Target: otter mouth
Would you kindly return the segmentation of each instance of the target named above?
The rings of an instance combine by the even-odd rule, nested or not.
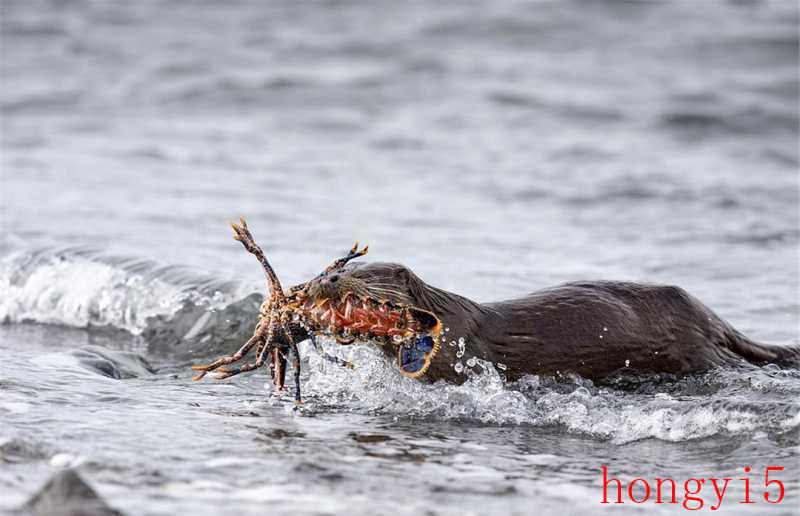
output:
[[[399,304],[366,296],[358,296],[352,293],[348,293],[339,298],[325,298],[307,299],[297,307],[305,314],[306,322],[310,329],[332,337],[340,344],[350,344],[356,341],[376,342],[380,344],[393,344],[398,347],[397,362],[402,374],[414,378],[418,377],[425,373],[438,350],[442,324],[438,317],[430,311],[416,307]]]

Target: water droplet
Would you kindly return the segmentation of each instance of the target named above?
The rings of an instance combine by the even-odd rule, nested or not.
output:
[[[448,344],[452,347],[455,347],[457,345],[456,341],[452,341]]]
[[[476,357],[470,357],[472,358],[468,359],[466,363],[468,367],[475,367],[477,361]]]
[[[462,373],[464,368],[463,364],[459,361],[454,366],[454,370],[458,373]]]
[[[627,359],[625,361],[625,367],[629,367],[630,363],[630,361],[631,360]]]
[[[294,312],[292,320],[295,322],[301,321],[300,320],[300,315]]]
[[[608,330],[608,328],[604,326],[603,329],[604,332],[607,332]]]
[[[499,362],[496,364],[497,368],[498,368],[504,371],[507,370],[507,366],[503,363],[499,363]]]
[[[393,341],[396,343],[400,343],[403,342],[403,337],[400,335],[394,335],[393,337]]]

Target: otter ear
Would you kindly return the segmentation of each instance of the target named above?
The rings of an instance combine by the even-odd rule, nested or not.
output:
[[[411,378],[417,378],[421,376],[426,372],[439,349],[438,339],[429,335],[417,337],[412,342],[406,342],[399,346],[397,358],[401,374]]]

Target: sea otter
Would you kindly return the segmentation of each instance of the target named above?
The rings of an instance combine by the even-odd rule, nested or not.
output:
[[[424,309],[438,316],[446,332],[444,340],[448,343],[464,342],[464,356],[457,357],[459,346],[443,345],[431,362],[424,377],[454,381],[463,378],[452,365],[465,362],[472,356],[504,365],[508,379],[516,379],[526,374],[574,373],[597,381],[619,372],[689,374],[703,371],[719,365],[739,363],[743,360],[756,364],[772,363],[796,365],[800,362],[800,348],[756,343],[737,331],[702,303],[679,287],[626,282],[600,281],[573,282],[535,292],[517,299],[483,304],[428,285],[404,265],[391,263],[356,264],[332,275],[325,275],[313,281],[328,286],[318,289],[326,295],[337,299],[350,291],[373,290],[376,284],[389,300]]]
[[[211,370],[226,378],[270,363],[276,385],[283,388],[287,351],[294,351],[296,395],[299,401],[299,357],[296,344],[321,333],[334,337],[341,345],[363,340],[380,344],[404,375],[428,381],[444,380],[458,382],[465,380],[464,364],[476,363],[472,357],[496,364],[511,381],[527,374],[576,374],[592,380],[603,380],[618,373],[687,375],[722,365],[775,363],[790,366],[800,366],[800,346],[784,346],[756,343],[734,329],[703,304],[679,287],[626,282],[602,281],[573,282],[529,294],[518,299],[484,304],[428,285],[404,265],[392,263],[348,263],[368,251],[354,246],[348,255],[338,259],[315,279],[285,291],[243,220],[233,226],[236,238],[259,259],[268,277],[270,294],[263,304],[253,337],[236,353],[207,365],[194,366],[198,379]],[[244,357],[252,347],[256,347],[256,362],[234,368],[223,367]]]

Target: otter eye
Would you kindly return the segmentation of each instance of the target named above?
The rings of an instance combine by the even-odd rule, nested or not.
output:
[[[338,275],[334,275],[330,277],[329,281],[332,283],[334,283],[338,281],[339,277]]]

